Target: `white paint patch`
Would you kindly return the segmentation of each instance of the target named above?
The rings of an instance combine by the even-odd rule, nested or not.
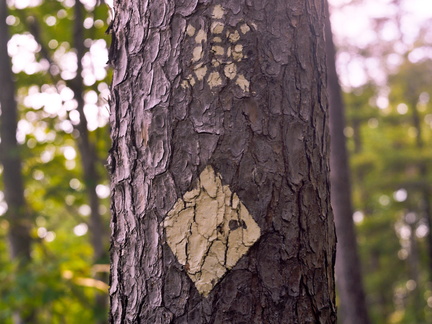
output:
[[[193,87],[196,83],[196,82],[195,78],[191,75],[189,75],[187,79],[189,80],[189,84]]]
[[[240,35],[238,31],[236,30],[232,33],[230,33],[228,37],[229,37],[229,41],[233,43],[237,42],[240,38]]]
[[[212,17],[214,19],[222,19],[225,13],[223,7],[219,4],[215,6],[213,10]]]
[[[216,59],[212,59],[212,63],[211,61],[213,67],[217,67],[220,66],[220,62],[217,60]]]
[[[193,54],[192,61],[195,62],[199,61],[203,56],[203,50],[202,46],[198,46],[193,49]]]
[[[230,63],[225,66],[224,71],[225,76],[230,79],[234,79],[237,73],[237,68],[235,64],[234,63]]]
[[[198,68],[195,70],[195,74],[198,80],[203,80],[203,79],[205,76],[207,72],[207,67],[205,66],[201,66],[203,67]]]
[[[183,80],[180,85],[182,85],[180,86],[184,89],[189,88],[189,82],[187,80]]]
[[[238,44],[234,47],[234,51],[232,56],[234,60],[238,62],[241,61],[244,55],[243,54],[243,46],[241,44]]]
[[[236,82],[237,85],[245,92],[249,92],[249,87],[250,83],[244,76],[240,74],[237,79]]]
[[[203,41],[207,41],[207,33],[202,29],[201,28],[198,32],[196,37],[195,38],[195,42],[197,43],[201,43]]]
[[[238,53],[242,52],[243,48],[243,45],[239,44],[237,44],[236,46],[235,44],[234,51],[236,52],[240,52]]]
[[[228,58],[231,57],[232,54],[231,47],[228,47],[227,52],[227,56]]]
[[[201,294],[206,297],[227,271],[233,268],[239,260],[260,237],[260,229],[246,208],[235,193],[231,193],[230,187],[222,185],[221,176],[215,173],[211,166],[207,166],[200,175],[196,188],[184,194],[183,198],[178,199],[174,206],[165,219],[164,224],[167,242],[173,252]]]
[[[210,29],[213,34],[221,34],[223,32],[224,28],[225,25],[221,22],[216,22],[218,21],[214,22],[213,22]]]
[[[212,88],[222,85],[222,80],[220,75],[219,72],[215,72],[217,71],[210,73],[209,77],[208,78],[208,83],[211,89]]]
[[[221,46],[212,46],[212,50],[216,55],[220,55],[221,56],[225,54],[225,51],[223,47]]]
[[[242,24],[244,25],[240,26],[240,29],[243,34],[245,34],[250,31],[250,27],[246,24]]]
[[[211,15],[212,19],[210,30],[210,36],[204,28],[198,30],[190,24],[186,27],[186,32],[189,37],[192,37],[196,44],[192,51],[192,63],[194,72],[186,77],[187,80],[181,83],[182,88],[193,87],[199,79],[199,81],[204,80],[209,86],[212,89],[221,85],[225,81],[224,76],[231,80],[245,92],[249,92],[249,82],[243,74],[238,74],[237,70],[238,68],[237,64],[248,57],[244,53],[243,45],[238,43],[243,35],[251,31],[251,29],[258,27],[252,22],[243,22],[236,30],[232,31],[226,29],[222,19],[225,14],[225,10],[219,3],[213,7]],[[209,46],[211,52],[209,53],[212,57],[211,62],[207,63],[203,62],[204,53],[207,53]],[[208,44],[208,37],[210,37],[210,44]],[[228,45],[225,40],[228,40]]]
[[[186,31],[187,35],[191,37],[195,34],[196,29],[191,25],[189,24]]]
[[[241,53],[236,53],[236,51],[233,55],[233,59],[238,62],[240,62],[242,60],[243,56],[243,54]]]

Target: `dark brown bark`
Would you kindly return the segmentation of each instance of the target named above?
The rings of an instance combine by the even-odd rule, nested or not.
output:
[[[327,15],[326,32],[328,79],[328,94],[329,92],[331,149],[330,159],[331,199],[335,220],[338,241],[336,263],[336,283],[340,297],[341,312],[339,313],[342,324],[365,324],[370,323],[367,310],[365,294],[363,288],[360,259],[359,259],[353,215],[351,196],[350,174],[346,144],[346,139],[344,135],[345,122],[344,107],[335,62],[335,47],[333,41],[329,15]]]
[[[336,321],[333,271],[335,236],[329,195],[327,109],[325,76],[324,1],[206,1],[117,1],[112,29],[113,37],[110,59],[114,69],[111,105],[112,148],[110,158],[112,184],[111,309],[111,323],[331,323]],[[211,281],[206,277],[220,270]]]

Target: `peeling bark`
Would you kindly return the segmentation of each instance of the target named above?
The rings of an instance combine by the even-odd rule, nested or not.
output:
[[[328,162],[328,118],[325,77],[324,6],[323,1],[260,1],[152,0],[115,3],[116,16],[112,25],[113,40],[109,58],[114,70],[111,104],[111,135],[113,144],[110,155],[112,191],[111,289],[111,323],[335,323],[333,266],[335,247],[335,235],[329,195]],[[203,290],[194,284],[193,276],[204,278],[209,268],[218,277]],[[238,261],[228,261],[221,251],[229,251],[224,242],[232,239],[240,257]],[[248,213],[257,227],[258,239],[253,243],[245,234],[254,224],[241,211]],[[202,174],[210,174],[214,169],[213,184],[203,184]],[[187,242],[181,245],[181,231],[175,226],[183,226]],[[182,203],[187,211],[183,221],[173,217],[183,212]],[[226,271],[217,272],[218,265],[224,266]],[[222,244],[220,249],[212,249],[213,244]],[[246,252],[240,247],[250,245]]]

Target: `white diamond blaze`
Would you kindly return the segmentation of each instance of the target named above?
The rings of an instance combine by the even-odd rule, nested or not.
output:
[[[182,198],[178,199],[164,221],[167,243],[175,255],[179,263],[183,265],[185,270],[201,294],[206,297],[228,270],[232,269],[239,260],[260,237],[260,229],[244,205],[239,199],[236,193],[232,193],[229,187],[222,185],[221,176],[215,173],[211,166],[207,166],[200,175],[195,189],[186,192]]]

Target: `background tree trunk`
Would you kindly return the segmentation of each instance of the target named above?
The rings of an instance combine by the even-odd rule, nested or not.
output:
[[[110,59],[114,69],[111,104],[112,147],[110,161],[112,182],[111,323],[334,323],[336,319],[333,271],[335,248],[335,235],[329,195],[327,109],[325,74],[324,1],[301,1],[182,1],[154,0],[116,3]]]
[[[99,209],[100,202],[96,192],[96,187],[100,179],[97,170],[96,165],[98,161],[96,154],[95,148],[89,137],[89,132],[87,126],[87,120],[84,111],[84,85],[83,78],[81,74],[83,69],[82,60],[86,51],[84,44],[84,30],[83,26],[84,16],[84,7],[80,1],[77,1],[74,8],[75,12],[74,37],[74,46],[77,51],[77,76],[71,81],[69,85],[74,92],[74,97],[77,102],[77,110],[79,113],[80,121],[74,128],[80,133],[77,141],[82,163],[84,180],[91,212],[89,225],[91,238],[91,243],[94,250],[94,256],[95,262],[100,262],[106,257],[105,238],[107,234],[105,228]]]
[[[330,19],[327,13],[326,34],[328,77],[328,86],[330,113],[331,152],[330,156],[331,176],[331,200],[334,213],[338,243],[337,247],[336,270],[337,284],[340,301],[341,310],[340,314],[341,322],[345,324],[365,324],[370,323],[368,315],[362,279],[360,260],[358,254],[356,237],[351,198],[350,172],[348,162],[348,155],[346,147],[346,139],[344,134],[345,122],[344,107],[335,62],[335,48],[333,42]]]
[[[0,104],[1,108],[0,121],[0,136],[1,140],[0,151],[0,161],[3,167],[2,175],[4,184],[4,198],[7,204],[8,208],[5,216],[9,224],[8,237],[11,258],[16,261],[20,262],[22,266],[26,265],[31,259],[31,246],[32,240],[30,235],[30,231],[32,224],[32,218],[24,198],[24,189],[21,166],[20,148],[16,139],[18,116],[18,110],[15,98],[15,87],[12,74],[11,61],[8,55],[7,45],[9,40],[9,34],[6,19],[8,15],[6,1],[0,1],[0,72],[2,88],[0,92]],[[33,315],[32,311],[25,310],[14,315],[14,322],[18,324],[31,322]]]
[[[97,171],[97,165],[99,162],[94,144],[90,138],[87,120],[84,110],[85,103],[84,98],[84,81],[82,76],[83,66],[82,61],[86,52],[84,41],[85,40],[83,23],[85,18],[85,10],[84,6],[80,1],[76,1],[74,8],[74,18],[73,41],[77,56],[77,72],[76,77],[68,84],[74,93],[74,97],[77,102],[77,110],[81,119],[74,127],[78,132],[77,144],[80,154],[83,171],[83,177],[86,191],[91,212],[90,213],[89,228],[91,244],[93,248],[93,257],[95,264],[100,263],[106,263],[107,255],[106,243],[108,239],[107,227],[103,220],[99,210],[100,202],[96,192],[96,188],[100,180],[100,177]],[[97,293],[95,303],[99,317],[96,324],[102,324],[106,322],[106,318],[108,301],[106,293]],[[102,273],[98,273],[95,277],[99,280],[106,281],[108,277]]]
[[[16,139],[16,135],[18,118],[17,104],[15,100],[15,88],[12,76],[11,63],[7,50],[8,36],[8,29],[6,24],[7,10],[5,1],[1,1],[0,6],[0,74],[2,77],[2,91],[0,91],[1,117],[1,162],[3,166],[3,175],[5,199],[8,206],[7,218],[9,222],[9,237],[11,256],[14,259],[23,259],[25,261],[30,259],[31,244],[31,240],[29,232],[31,225],[31,219],[25,205],[23,182],[21,171],[21,164],[20,149]]]

